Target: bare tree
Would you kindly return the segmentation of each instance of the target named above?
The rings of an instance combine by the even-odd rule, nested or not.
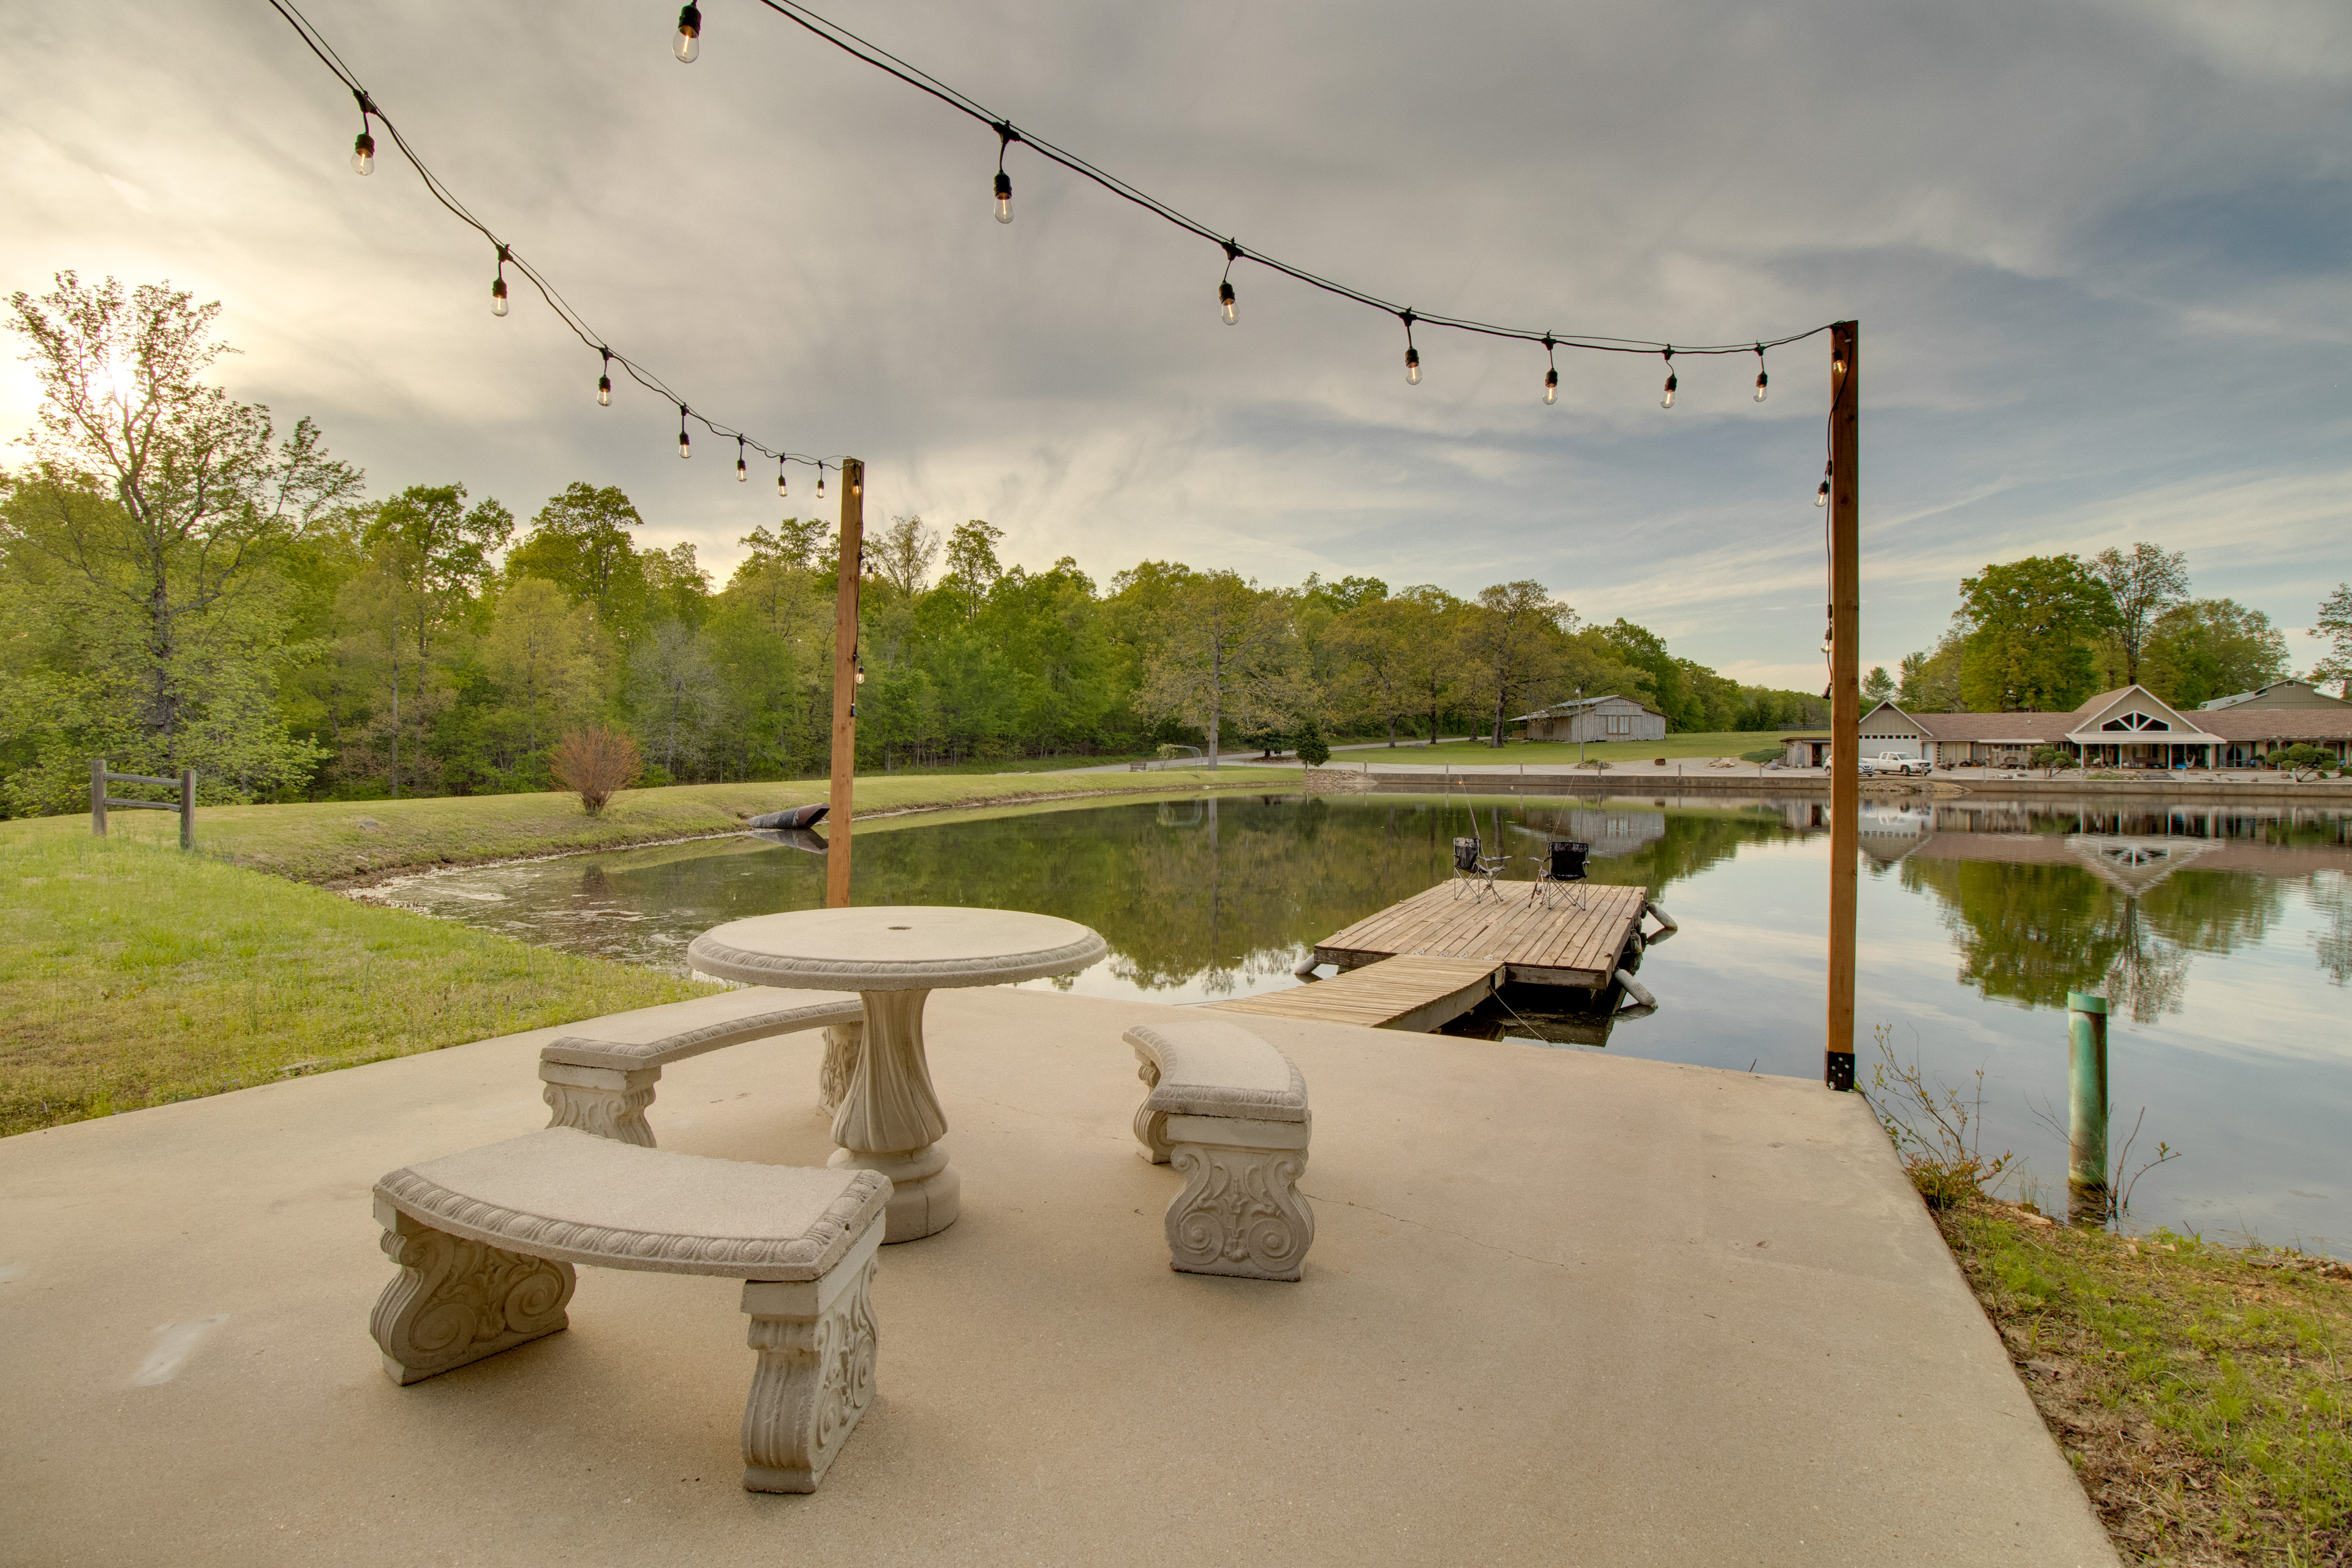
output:
[[[917,516],[894,518],[887,529],[866,542],[866,563],[877,574],[909,597],[922,592],[940,547],[940,537]]]
[[[565,733],[550,758],[552,775],[561,785],[578,794],[585,814],[599,816],[615,794],[635,781],[643,769],[636,742],[625,733],[602,725],[596,729]]]
[[[1515,697],[1521,697],[1553,676],[1558,661],[1558,637],[1573,625],[1574,611],[1549,597],[1549,589],[1530,579],[1483,588],[1463,628],[1462,645],[1470,673],[1483,697],[1491,695],[1493,705],[1492,746],[1503,746],[1507,708]]]
[[[2137,542],[2128,555],[2112,547],[2101,552],[2091,563],[2091,574],[2107,589],[2114,600],[2118,619],[2113,634],[2123,656],[2126,684],[2139,684],[2139,665],[2150,627],[2164,609],[2186,598],[2189,585],[2183,552],[2167,552],[2154,543]]]

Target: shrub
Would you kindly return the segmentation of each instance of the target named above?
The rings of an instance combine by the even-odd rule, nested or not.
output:
[[[586,815],[599,816],[615,794],[637,780],[643,769],[636,742],[625,733],[601,725],[593,730],[567,732],[553,751],[550,768],[558,784],[578,794]]]
[[[2305,743],[2276,749],[2271,752],[2266,759],[2273,767],[2293,769],[2324,768],[2333,770],[2337,761],[2332,752],[2319,746]]]
[[[1310,728],[1298,741],[1295,749],[1299,760],[1307,766],[1320,767],[1329,760],[1330,748],[1316,729]]]
[[[1783,749],[1779,747],[1764,747],[1740,753],[1742,760],[1754,763],[1764,763],[1783,756]]]
[[[2061,747],[2044,745],[2036,748],[2031,755],[2031,764],[2043,769],[2045,777],[2051,776],[2056,770],[2075,768],[2080,765],[2072,753]]]

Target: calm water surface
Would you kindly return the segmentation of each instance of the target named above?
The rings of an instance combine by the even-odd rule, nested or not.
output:
[[[1969,800],[1864,808],[1859,1017],[1945,1082],[1971,1089],[1981,1068],[1986,1151],[2014,1150],[2045,1206],[2063,1206],[2064,1144],[2036,1111],[2065,1115],[2065,992],[2103,990],[2114,1002],[2110,1070],[2118,1143],[2145,1106],[2140,1150],[2168,1142],[2183,1156],[2145,1178],[2128,1221],[2352,1252],[2352,814],[2283,807],[2063,808]],[[1038,985],[1182,1005],[1294,985],[1291,967],[1318,939],[1444,878],[1453,835],[1472,831],[1473,809],[1457,797],[1265,795],[1021,811],[861,826],[854,864],[857,902],[991,905],[1062,914],[1102,931],[1112,957],[1083,975]],[[1821,802],[1609,803],[1487,797],[1475,805],[1475,830],[1516,857],[1506,876],[1528,877],[1552,833],[1593,842],[1595,880],[1645,886],[1683,927],[1647,953],[1641,976],[1662,1004],[1655,1015],[1614,1021],[1557,1007],[1562,994],[1523,986],[1456,1024],[1454,1032],[1815,1079],[1819,1075],[1828,841]],[[416,877],[377,891],[386,900],[547,945],[683,971],[685,944],[708,926],[747,915],[823,904],[824,860],[812,846],[747,837]]]

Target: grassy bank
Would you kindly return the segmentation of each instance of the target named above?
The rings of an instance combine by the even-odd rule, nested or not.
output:
[[[784,783],[688,785],[623,792],[599,818],[586,817],[574,796],[556,793],[204,808],[198,811],[198,847],[204,855],[305,881],[331,883],[392,870],[601,848],[736,830],[743,816],[828,799],[825,780]],[[856,807],[860,813],[938,808],[1099,793],[1188,791],[1203,787],[1298,787],[1297,770],[1225,769],[1157,773],[1019,776],[931,774],[862,777],[856,781]],[[0,847],[89,838],[88,817],[76,816],[0,822]],[[155,845],[176,842],[176,817],[163,812],[117,813],[109,823],[112,837]]]
[[[354,902],[331,892],[119,836],[100,842],[82,832],[0,838],[0,1134],[273,1081],[286,1073],[341,1067],[699,994],[706,987],[629,966],[554,953],[446,922]]]
[[[2178,1564],[2352,1564],[2352,1267],[2295,1253],[2223,1247],[2161,1232],[2138,1239],[2053,1224],[2028,1209],[1975,1198],[1941,1210],[1937,1221],[2040,1409],[2126,1560]]]
[[[1481,742],[1445,742],[1433,747],[1417,743],[1334,752],[1336,765],[1362,763],[1470,766],[1507,764],[1558,769],[1573,766],[1580,760],[1580,747],[1570,743],[1511,742],[1498,751]],[[1785,738],[1776,732],[1693,732],[1669,735],[1659,741],[1592,742],[1581,748],[1582,758],[1619,763],[1648,763],[1654,759],[1737,757],[1748,751],[1781,745]]]

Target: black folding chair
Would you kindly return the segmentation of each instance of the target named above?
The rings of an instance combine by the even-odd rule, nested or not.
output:
[[[1530,895],[1531,903],[1540,898],[1546,909],[1551,907],[1551,893],[1556,885],[1565,889],[1578,910],[1590,909],[1584,894],[1591,846],[1581,841],[1549,840],[1548,859],[1540,869]]]
[[[1458,900],[1466,885],[1475,898],[1483,891],[1487,895],[1499,897],[1494,887],[1495,873],[1507,864],[1507,857],[1481,857],[1481,839],[1475,837],[1454,837],[1454,896]]]

